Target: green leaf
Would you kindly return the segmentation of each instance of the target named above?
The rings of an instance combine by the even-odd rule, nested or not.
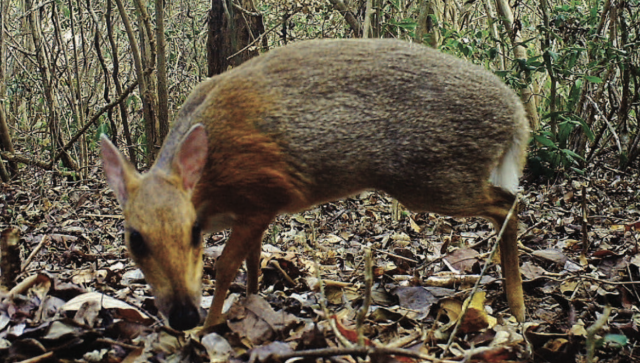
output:
[[[569,61],[567,67],[567,68],[572,69],[573,69],[578,59],[579,53],[580,52],[571,52],[569,57]]]
[[[148,151],[148,150],[146,142],[146,134],[144,133],[143,132],[140,138],[140,143],[141,143],[144,154],[147,155]],[[144,119],[142,119],[142,124],[144,124]]]
[[[398,22],[392,19],[391,18],[390,24],[392,24],[399,27],[410,31],[415,30],[417,23],[414,19],[406,18]]]
[[[562,147],[566,146],[566,143],[570,135],[570,134],[576,126],[577,125],[573,122],[569,121],[565,121],[558,124],[558,134],[556,140],[557,140],[560,147]]]
[[[107,123],[100,123],[96,130],[95,137],[94,135],[94,140],[97,142],[99,142],[101,135],[104,134],[108,136],[112,135],[111,134],[109,126]]]
[[[585,79],[593,83],[598,83],[598,84],[603,82],[601,78],[594,76],[584,76]]]
[[[533,136],[534,140],[543,145],[550,148],[555,149],[557,148],[556,144],[551,140],[540,135],[535,135]]]
[[[431,20],[433,24],[433,26],[437,26],[439,25],[439,21],[438,20],[437,15],[433,14],[429,14],[428,16]]]
[[[492,60],[496,58],[498,54],[498,49],[494,47],[492,47],[491,49],[490,47],[488,54],[490,59]]]
[[[593,141],[595,138],[595,136],[590,128],[582,118],[578,118],[579,122],[582,127],[583,131],[587,137],[588,137],[589,141]]]
[[[555,112],[551,112],[543,116],[542,120],[551,119],[549,118],[555,117],[559,117],[565,112],[561,111],[557,111]],[[548,134],[544,134],[550,136],[551,134],[549,131]]]
[[[628,339],[625,335],[619,334],[608,334],[604,336],[604,342],[609,343],[613,343],[618,345],[622,347],[622,346],[626,346],[628,343]]]
[[[521,70],[528,72],[535,70],[535,68],[528,65],[526,59],[521,59],[519,58],[516,60]]]
[[[624,151],[622,151],[619,156],[619,164],[620,166],[624,166],[627,165],[628,161],[628,156],[626,152]]]
[[[541,135],[551,140],[553,138],[553,134],[549,131],[545,130],[542,130],[538,133]]]
[[[567,111],[571,112],[574,110],[575,106],[579,99],[581,93],[582,87],[582,79],[577,79],[573,86],[572,85],[568,99]]]
[[[591,5],[590,14],[590,23],[595,24],[597,18],[598,12],[599,7],[600,9],[600,1],[598,0],[596,0],[595,5],[594,3],[592,7]]]
[[[585,159],[581,156],[573,151],[568,149],[563,149],[562,151],[566,156],[584,161]]]
[[[585,175],[585,173],[584,169],[574,168],[576,167],[571,167],[571,171],[572,170],[577,173],[581,175]]]

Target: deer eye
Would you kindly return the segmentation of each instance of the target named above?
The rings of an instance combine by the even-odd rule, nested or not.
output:
[[[199,223],[197,222],[196,221],[192,227],[192,234],[191,238],[192,238],[191,242],[193,247],[196,248],[200,246],[202,238],[201,235],[201,228]]]
[[[137,230],[132,230],[129,234],[129,248],[132,254],[139,258],[145,257],[148,253],[147,247],[141,234]]]

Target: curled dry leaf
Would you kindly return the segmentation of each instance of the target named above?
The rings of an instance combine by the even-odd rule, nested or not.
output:
[[[243,306],[234,307],[230,312],[228,318],[228,325],[231,330],[240,336],[248,338],[253,345],[257,345],[271,340],[276,336],[283,334],[300,322],[296,317],[283,311],[276,311],[262,298],[256,295],[250,295],[245,301]]]
[[[205,348],[210,359],[211,363],[223,362],[227,362],[233,352],[233,348],[231,346],[228,341],[221,336],[215,333],[210,333],[212,334],[208,334],[202,338],[201,343]]]
[[[116,317],[119,317],[131,321],[143,323],[149,323],[152,321],[146,314],[135,307],[125,302],[97,292],[90,292],[78,296],[72,299],[62,306],[60,310],[67,311],[78,311],[85,303],[92,304],[96,304],[102,308],[107,309],[114,309]]]
[[[485,309],[486,293],[483,291],[479,291],[466,300],[463,306],[467,308],[460,326],[460,331],[466,333],[477,332],[487,328],[491,328],[496,325],[497,319],[488,315]]]

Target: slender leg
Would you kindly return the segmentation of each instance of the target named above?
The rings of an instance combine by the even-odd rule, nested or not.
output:
[[[224,319],[221,313],[228,290],[242,262],[249,257],[254,260],[256,254],[259,260],[259,254],[263,232],[267,228],[271,218],[259,217],[257,218],[239,218],[233,226],[231,235],[216,265],[216,284],[213,302],[210,309],[203,328],[205,328],[224,323]],[[255,267],[249,267],[249,285],[257,289],[257,275],[252,283],[252,270],[256,273],[255,264],[249,263]],[[254,253],[256,249],[259,253]]]
[[[261,247],[261,243],[260,243],[249,251],[248,255],[246,259],[247,273],[248,273],[247,280],[247,295],[251,294],[255,294],[258,292],[259,284],[260,267]]]
[[[525,320],[525,314],[526,310],[524,304],[522,281],[519,265],[519,254],[517,240],[517,215],[514,213],[508,221],[503,235],[500,241],[501,264],[505,281],[505,290],[509,306],[512,313],[520,323]],[[485,216],[493,221],[497,232],[500,230],[514,201],[515,197],[509,193],[497,187],[492,187],[491,193],[492,203],[485,208],[486,213]]]

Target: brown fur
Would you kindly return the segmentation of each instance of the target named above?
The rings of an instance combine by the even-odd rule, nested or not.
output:
[[[202,179],[211,181],[203,188],[197,188],[193,198],[194,204],[197,210],[209,200],[204,195],[217,195],[215,206],[209,203],[205,208],[209,209],[204,215],[231,211],[238,215],[249,213],[259,209],[280,209],[289,205],[300,205],[300,208],[308,204],[305,199],[305,193],[299,190],[296,173],[287,164],[281,147],[274,139],[274,135],[265,134],[256,129],[263,115],[269,112],[268,105],[273,103],[269,95],[260,92],[252,85],[230,78],[219,86],[216,93],[225,96],[211,99],[197,119],[217,121],[206,123],[207,133],[213,137],[214,141]]]
[[[231,227],[233,232],[217,265],[216,294],[205,326],[222,323],[221,309],[227,290],[243,260],[247,260],[249,294],[257,291],[261,239],[264,230],[278,213],[299,211],[319,203],[344,197],[365,189],[376,188],[388,192],[412,210],[434,212],[457,216],[484,216],[500,228],[514,200],[513,194],[489,183],[492,171],[504,165],[517,178],[522,168],[528,127],[519,98],[493,75],[483,69],[425,47],[391,40],[307,41],[277,49],[200,84],[184,104],[153,168],[142,177],[126,166],[120,170],[113,156],[104,158],[108,177],[123,205],[127,229],[139,231],[152,252],[148,258],[136,260],[153,286],[161,311],[166,315],[182,302],[198,304],[202,247],[192,248],[189,241],[190,228],[197,219],[207,231]],[[507,295],[512,312],[522,322],[524,314],[516,238],[517,224],[515,217],[509,220],[501,245]],[[192,191],[181,184],[186,173],[176,155],[199,136],[196,124],[205,125],[209,148],[199,181]],[[120,172],[127,183],[119,185]]]

